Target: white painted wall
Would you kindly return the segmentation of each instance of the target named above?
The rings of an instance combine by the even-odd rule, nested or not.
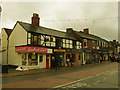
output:
[[[2,52],[0,52],[0,64],[2,64]],[[0,39],[2,40],[2,34],[0,32]],[[2,51],[2,48],[0,44],[0,51]],[[2,42],[3,41],[1,41],[1,42]]]
[[[8,56],[8,60],[9,60],[8,64],[13,65],[18,65],[19,63],[19,54],[15,52],[15,46],[26,45],[27,45],[27,33],[22,26],[18,23],[17,23],[11,34],[9,38],[9,51],[7,52],[9,52]]]
[[[7,40],[8,36],[5,30],[4,31],[4,27],[1,32],[2,36],[1,46],[2,50],[6,50],[6,51],[3,51],[2,54],[2,64],[5,65],[7,64],[7,44]]]

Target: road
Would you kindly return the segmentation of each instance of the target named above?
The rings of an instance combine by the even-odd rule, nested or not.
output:
[[[103,64],[87,65],[83,66],[74,68],[71,68],[67,70],[53,71],[49,72],[45,72],[34,74],[20,76],[8,77],[2,78],[2,87],[5,88],[118,88],[118,64],[116,63],[101,63]]]
[[[118,69],[113,69],[99,74],[94,75],[96,76],[91,76],[86,78],[80,79],[76,81],[68,83],[69,84],[61,85],[53,88],[118,88]]]

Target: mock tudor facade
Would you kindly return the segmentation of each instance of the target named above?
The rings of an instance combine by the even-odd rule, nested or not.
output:
[[[65,32],[60,31],[40,26],[39,27],[40,20],[39,15],[35,13],[34,12],[32,19],[32,24],[30,24],[18,21],[17,22],[9,36],[9,39],[4,29],[2,34],[5,36],[5,34],[7,38],[5,38],[7,43],[7,52],[2,60],[2,61],[6,63],[6,61],[8,65],[13,65],[20,66],[24,68],[34,69],[39,68],[48,68],[52,67],[52,63],[53,59],[55,59],[59,62],[59,66],[66,66],[66,58],[69,57],[70,54],[72,54],[73,60],[73,64],[76,65],[86,64],[90,63],[94,63],[99,62],[100,56],[104,59],[104,57],[106,57],[105,59],[107,60],[109,56],[109,50],[108,41],[97,36],[90,34],[89,33],[89,29],[87,28],[82,31],[79,32],[74,30],[71,28],[67,28]],[[7,40],[8,38],[8,42]]]

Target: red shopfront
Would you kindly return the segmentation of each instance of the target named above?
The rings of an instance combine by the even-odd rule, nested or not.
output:
[[[33,67],[40,68],[50,68],[50,54],[52,53],[52,49],[42,47],[38,47],[26,46],[18,46],[20,47],[15,47],[15,52],[19,54],[20,60],[20,64],[19,65],[23,67],[32,67],[35,68]]]

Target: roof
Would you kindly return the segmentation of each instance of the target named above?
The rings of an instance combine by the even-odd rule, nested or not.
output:
[[[37,27],[39,26],[35,26],[31,24],[18,21],[17,21],[27,32],[31,32],[43,34],[56,36],[57,37],[66,38],[74,40],[78,40],[77,39],[65,32],[64,32],[57,30],[49,28],[48,28],[41,26]]]
[[[12,31],[12,29],[4,28],[4,29],[6,32],[8,36],[9,37]]]
[[[57,37],[66,38],[74,40],[78,40],[76,38],[68,33],[62,31],[49,28],[48,28],[41,26],[37,27],[39,26],[35,26],[31,24],[23,22],[17,21],[27,32],[31,32],[43,34],[56,36]],[[87,34],[83,32],[79,32],[74,30],[76,34],[83,38],[85,38],[99,41],[108,42],[108,41],[99,37],[92,34]]]
[[[85,38],[95,40],[99,41],[108,42],[108,41],[104,39],[99,37],[92,34],[87,34],[83,32],[79,31],[81,32],[75,31],[76,33],[77,34],[83,38]]]

